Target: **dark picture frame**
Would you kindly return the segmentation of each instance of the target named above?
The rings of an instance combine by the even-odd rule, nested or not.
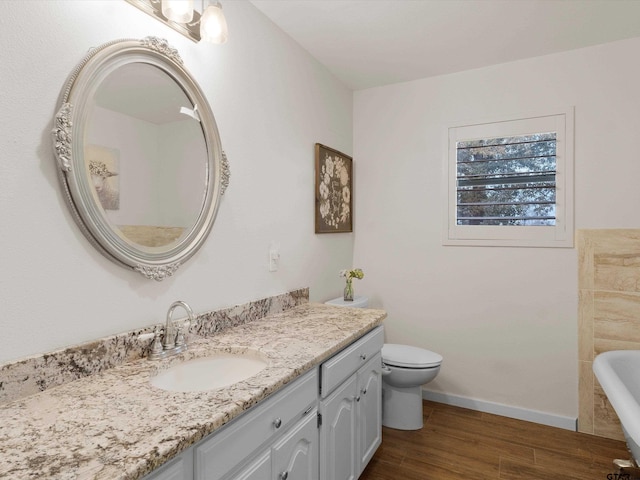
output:
[[[353,158],[323,144],[315,143],[315,233],[340,233],[353,231]]]

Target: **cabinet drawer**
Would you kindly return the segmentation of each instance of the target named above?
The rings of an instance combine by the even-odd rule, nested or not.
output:
[[[321,376],[321,395],[323,399],[335,388],[382,349],[384,342],[384,331],[382,326],[379,326],[322,364],[320,372]]]
[[[297,420],[310,411],[317,404],[317,372],[315,369],[299,379],[282,391],[253,408],[195,447],[195,479],[199,480],[220,478],[237,466],[253,452],[278,433],[285,430],[288,425]]]

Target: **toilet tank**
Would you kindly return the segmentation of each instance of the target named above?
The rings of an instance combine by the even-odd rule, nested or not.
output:
[[[325,304],[336,306],[348,307],[357,308],[367,308],[369,303],[368,297],[356,295],[353,301],[345,301],[342,296],[325,302]]]

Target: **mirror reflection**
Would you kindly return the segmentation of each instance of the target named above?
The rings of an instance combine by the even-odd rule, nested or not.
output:
[[[129,63],[114,69],[97,85],[95,93],[87,106],[87,114],[83,141],[84,163],[94,201],[104,218],[118,236],[137,249],[149,252],[164,251],[179,244],[195,226],[203,208],[207,186],[208,153],[197,106],[192,104],[180,85],[162,69],[148,63]]]
[[[229,184],[230,174],[229,163],[222,149],[215,119],[204,93],[186,69],[178,52],[163,39],[150,36],[139,40],[127,39],[112,41],[91,49],[72,73],[64,87],[51,134],[59,178],[67,205],[82,233],[99,252],[117,264],[142,274],[146,278],[160,281],[171,276],[202,247],[213,226],[221,198]]]

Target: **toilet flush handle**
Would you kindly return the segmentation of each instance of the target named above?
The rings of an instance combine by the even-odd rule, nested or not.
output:
[[[391,369],[383,362],[381,364],[381,372],[382,376],[385,376],[390,374],[391,373]]]

